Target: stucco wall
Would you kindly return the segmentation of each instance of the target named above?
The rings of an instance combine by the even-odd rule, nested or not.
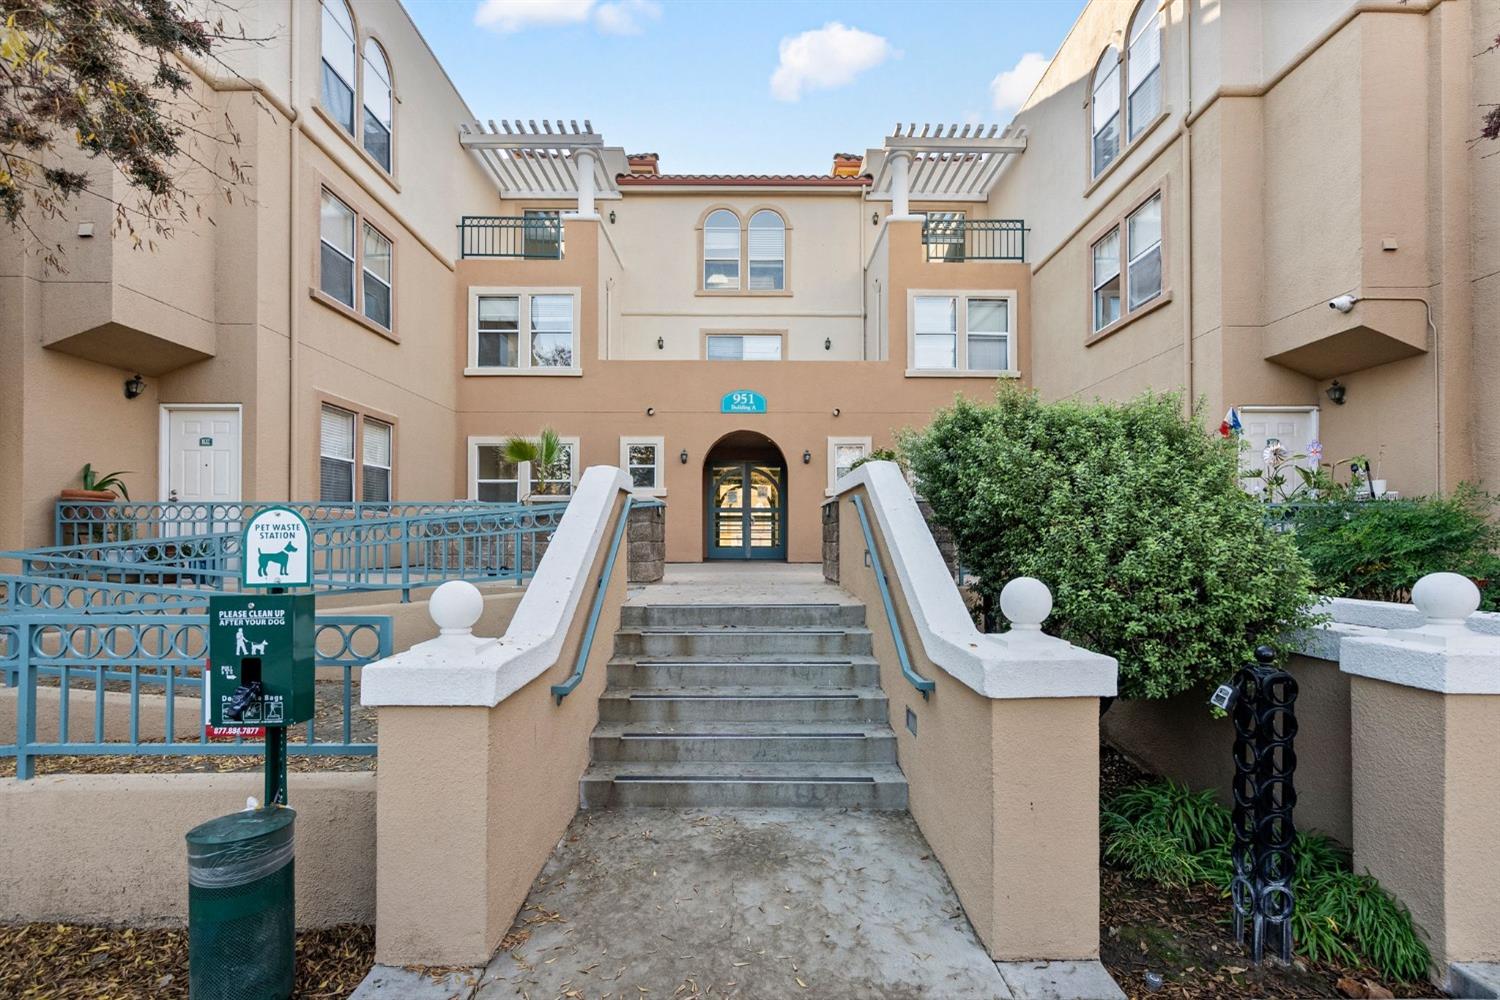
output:
[[[186,832],[203,821],[243,808],[247,796],[261,797],[264,778],[258,773],[224,774],[143,774],[59,775],[28,781],[0,781],[0,871],[0,920],[179,925],[187,919]],[[372,922],[375,911],[375,775],[370,772],[305,774],[293,772],[289,778],[289,802],[296,811],[296,885],[298,926],[309,927]]]

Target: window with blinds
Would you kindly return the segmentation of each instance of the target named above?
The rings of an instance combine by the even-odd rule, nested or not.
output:
[[[361,499],[366,502],[389,502],[391,497],[392,453],[392,425],[366,416],[363,422],[363,435],[361,453]]]
[[[355,467],[354,462],[354,437],[355,415],[348,411],[325,404],[321,411],[320,452],[320,486],[319,499],[323,502],[352,502],[354,498]]]
[[[335,196],[325,189],[321,196],[320,223],[320,257],[319,280],[321,291],[347,306],[354,307],[355,263],[355,212]]]
[[[704,258],[703,284],[704,290],[715,291],[737,290],[740,286],[740,265],[741,239],[739,218],[732,212],[721,208],[710,214],[705,222],[703,233]]]
[[[322,0],[321,25],[321,100],[325,111],[350,134],[354,134],[354,112],[355,50],[353,20],[349,9],[344,0]]]
[[[784,220],[775,211],[763,210],[756,213],[750,220],[748,240],[749,288],[753,291],[783,290],[785,283],[785,255],[786,245]]]
[[[706,355],[709,360],[744,361],[779,361],[782,355],[782,337],[773,334],[731,335],[717,335],[706,336]]]
[[[1142,4],[1135,17],[1127,50],[1127,101],[1128,135],[1130,140],[1136,139],[1144,129],[1154,121],[1161,111],[1161,39],[1160,14],[1154,2]]]
[[[363,146],[387,173],[392,169],[391,136],[393,124],[393,103],[389,67],[383,51],[377,42],[372,38],[366,41],[364,54],[363,93]]]

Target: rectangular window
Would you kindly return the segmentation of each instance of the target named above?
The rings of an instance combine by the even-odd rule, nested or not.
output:
[[[749,288],[753,291],[779,291],[785,288],[785,269],[786,235],[784,226],[774,213],[763,212],[754,217],[748,230]],[[774,221],[763,225],[756,223],[763,216]]]
[[[386,329],[391,328],[391,280],[392,246],[391,241],[366,222],[363,226],[364,239],[362,264],[363,274],[363,309],[365,316]]]
[[[749,361],[779,361],[782,356],[782,338],[778,335],[737,335],[715,334],[706,336],[706,356],[710,360]]]
[[[560,210],[553,209],[543,210],[528,209],[523,212],[523,255],[527,258],[560,259],[563,254],[563,230]]]
[[[1113,323],[1121,317],[1121,304],[1120,230],[1117,226],[1093,246],[1092,284],[1093,288],[1093,330],[1098,331]]]
[[[840,478],[852,471],[855,462],[867,457],[871,451],[871,438],[857,438],[830,437],[828,443],[829,478],[828,487],[830,493]]]
[[[573,302],[573,295],[549,295],[530,296],[531,363],[535,367],[571,368],[573,364]]]
[[[495,443],[476,444],[475,499],[486,502],[511,503],[520,501],[521,473],[519,465],[505,460],[502,451],[502,445]]]
[[[562,457],[556,466],[550,469],[538,470],[527,470],[531,476],[532,492],[552,496],[565,496],[571,494],[576,478],[576,473],[578,446],[576,439],[564,439],[561,443]]]
[[[664,464],[664,440],[659,437],[644,437],[634,438],[622,437],[620,462],[630,479],[633,490],[640,495],[658,496],[665,495]]]
[[[1130,308],[1133,309],[1157,297],[1162,291],[1162,254],[1161,250],[1162,230],[1162,200],[1159,192],[1129,216],[1127,220],[1127,229],[1129,249],[1128,278]]]
[[[740,286],[739,268],[740,264],[740,226],[715,226],[711,224],[703,229],[704,249],[704,289],[716,291],[737,290]]]
[[[504,455],[504,438],[470,438],[470,497],[484,502],[512,503],[532,498],[569,496],[577,479],[579,443],[578,438],[562,438],[563,458],[553,470],[534,470],[529,462],[516,463],[507,461]]]
[[[919,369],[952,369],[957,367],[957,320],[956,299],[952,297],[917,296],[914,301],[915,318],[914,327],[915,339],[914,366]]]
[[[352,502],[354,498],[354,443],[355,415],[348,411],[324,404],[321,411],[320,452],[320,502]]]
[[[361,450],[361,499],[366,502],[389,502],[391,498],[392,446],[392,425],[366,416],[363,421],[363,434]]]
[[[1010,368],[1008,350],[1009,318],[1009,301],[1005,299],[982,299],[972,298],[967,301],[966,345],[967,349],[966,367],[973,370],[986,371],[1004,371]]]
[[[516,368],[520,365],[519,347],[520,327],[519,296],[480,296],[477,301],[477,323],[476,338],[478,367],[499,368]]]
[[[321,198],[320,227],[320,287],[324,293],[352,308],[354,304],[355,266],[355,212],[325,189]]]

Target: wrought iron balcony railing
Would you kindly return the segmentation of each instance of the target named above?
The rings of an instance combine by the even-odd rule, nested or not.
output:
[[[923,223],[922,238],[928,260],[935,262],[995,261],[1025,261],[1025,229],[1024,220],[1002,219],[975,219],[929,218]]]
[[[562,219],[553,215],[530,215],[525,217],[463,216],[459,224],[461,258],[562,259],[564,244]]]

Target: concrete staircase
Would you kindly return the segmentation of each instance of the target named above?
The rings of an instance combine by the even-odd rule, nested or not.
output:
[[[907,784],[897,765],[895,741],[861,604],[626,604],[592,740],[592,762],[581,783],[582,806],[809,806],[901,810],[907,808]]]

